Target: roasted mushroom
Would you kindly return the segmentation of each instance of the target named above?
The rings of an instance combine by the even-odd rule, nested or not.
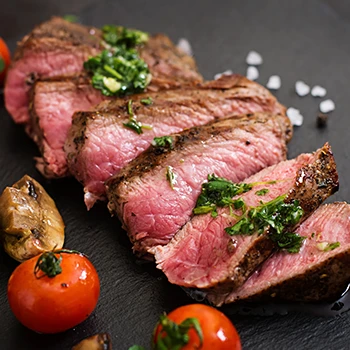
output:
[[[0,198],[0,232],[3,243],[4,249],[11,257],[21,262],[39,254],[45,251],[62,248],[64,241],[64,223],[60,214],[53,200],[39,183],[27,175],[26,175],[11,187],[6,187]]]
[[[112,350],[112,346],[110,337],[108,333],[100,333],[83,340],[72,348],[72,350]]]

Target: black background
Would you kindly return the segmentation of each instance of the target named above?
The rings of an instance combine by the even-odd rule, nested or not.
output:
[[[17,41],[35,25],[46,20],[52,15],[77,14],[83,24],[99,26],[110,23],[134,27],[153,33],[164,32],[176,41],[183,36],[190,41],[201,73],[208,79],[228,68],[244,75],[246,70],[245,57],[250,50],[255,50],[263,55],[264,60],[258,81],[264,85],[271,74],[281,75],[282,87],[276,94],[282,103],[300,109],[305,118],[303,127],[295,128],[295,135],[289,146],[289,158],[294,157],[300,153],[313,151],[327,141],[332,144],[340,177],[340,190],[331,200],[350,200],[350,186],[346,183],[350,168],[349,155],[349,125],[348,104],[350,97],[350,3],[346,0],[317,1],[313,0],[197,1],[138,0],[134,1],[82,0],[35,0],[1,0],[0,13],[0,34],[8,43],[12,52]],[[117,220],[110,217],[103,203],[89,212],[84,208],[82,187],[72,179],[48,182],[41,177],[34,167],[32,157],[38,155],[36,147],[26,136],[21,127],[16,127],[0,101],[0,188],[10,185],[27,173],[41,182],[56,201],[66,224],[66,247],[80,250],[88,255],[98,270],[101,281],[101,296],[96,310],[88,320],[70,331],[57,335],[39,335],[27,330],[18,323],[10,311],[6,297],[7,280],[17,264],[0,250],[0,349],[68,349],[82,338],[101,331],[110,332],[115,349],[126,349],[133,344],[149,346],[150,336],[159,314],[191,301],[180,288],[170,285],[154,266],[137,263],[131,251],[129,243]],[[350,316],[349,312],[335,318],[323,318],[297,313],[280,316],[265,317],[232,315],[231,318],[240,333],[244,349],[349,349]],[[327,97],[335,101],[336,109],[329,117],[328,127],[322,130],[315,128],[320,99],[309,96],[299,98],[294,91],[295,80],[303,80],[311,86],[318,84],[327,88]]]

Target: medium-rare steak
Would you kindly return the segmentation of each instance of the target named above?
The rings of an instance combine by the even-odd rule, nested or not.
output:
[[[93,88],[87,75],[82,74],[71,77],[58,77],[37,81],[31,89],[30,118],[32,137],[38,145],[43,156],[37,159],[37,167],[44,176],[50,178],[67,176],[69,173],[63,148],[72,119],[73,113],[77,111],[87,111],[102,101],[110,98],[104,95],[100,91]],[[140,48],[140,54],[148,64],[152,77],[151,83],[146,91],[155,91],[174,88],[201,81],[201,77],[197,72],[194,60],[176,48],[169,38],[163,35],[156,35],[151,37],[146,45]]]
[[[176,232],[190,219],[203,183],[209,174],[215,173],[218,177],[224,177],[234,182],[239,182],[266,167],[277,163],[285,159],[287,131],[290,127],[287,116],[258,113],[240,119],[234,118],[227,119],[204,126],[192,128],[171,136],[170,143],[165,147],[152,146],[132,161],[116,175],[106,182],[107,193],[109,200],[108,206],[112,214],[117,214],[129,236],[135,251],[142,254],[149,253],[152,247],[167,244]],[[176,177],[173,189],[166,176],[169,166]]]
[[[312,154],[303,154],[295,159],[283,162],[265,169],[247,179],[245,183],[256,184],[251,190],[239,196],[233,198],[235,203],[244,203],[245,212],[231,208],[218,208],[218,215],[215,219],[211,214],[197,215],[183,227],[165,247],[155,247],[155,256],[158,268],[163,270],[170,282],[185,287],[205,289],[212,294],[226,295],[243,284],[253,271],[270,256],[275,247],[276,238],[279,238],[278,245],[287,244],[289,237],[288,232],[292,232],[295,217],[300,222],[308,216],[331,194],[338,189],[338,177],[334,160],[330,147],[327,143],[323,148]],[[266,209],[274,206],[277,202],[288,203],[290,208],[300,208],[296,212],[285,217],[281,214],[287,209],[280,208],[281,212],[272,212],[263,223],[262,229],[255,233],[255,224],[270,211]],[[278,225],[274,220],[279,219],[286,236],[275,236],[276,230],[272,229],[267,223]],[[235,230],[237,234],[232,236],[227,233]],[[258,221],[248,221],[252,216]],[[250,236],[244,233],[252,229]],[[297,241],[298,236],[293,236]]]
[[[98,54],[104,48],[101,44],[102,34],[99,29],[68,22],[59,17],[55,17],[50,20],[38,26],[20,42],[14,56],[12,64],[8,72],[5,88],[5,100],[6,108],[16,122],[28,125],[29,121],[28,107],[29,103],[29,90],[35,79],[42,79],[50,77],[72,75],[83,72],[83,63],[91,56]],[[150,37],[146,44],[139,47],[140,57],[146,62],[153,77],[152,83],[149,89],[170,88],[185,83],[194,83],[201,82],[202,78],[197,71],[195,61],[174,46],[170,39],[163,35],[155,35]],[[28,126],[26,131],[31,132]]]
[[[276,300],[307,301],[333,300],[339,297],[350,281],[350,205],[346,203],[334,203],[321,206],[296,230],[300,235],[306,237],[303,247],[298,254],[288,254],[284,252],[279,252],[270,257],[260,268],[256,270],[244,284],[224,299],[219,295],[208,295],[209,300],[218,306],[224,303],[229,303],[241,300],[258,301]]]
[[[193,126],[202,125],[219,118],[256,112],[267,112],[284,114],[285,110],[267,90],[258,84],[238,75],[224,77],[216,81],[203,83],[197,87],[153,93],[140,94],[112,101],[102,102],[95,111],[76,113],[65,146],[68,164],[71,173],[84,185],[85,201],[88,208],[92,207],[96,200],[105,198],[104,182],[148,147],[155,136],[162,136],[171,134]],[[138,122],[149,127],[149,129],[142,129],[143,133],[139,134],[125,125],[130,119],[130,112],[134,113]],[[141,101],[150,97],[152,105],[144,105]],[[288,138],[291,138],[291,129],[288,127]],[[132,112],[128,107],[132,98]]]
[[[35,82],[32,92],[30,111],[32,130],[32,137],[39,147],[42,157],[36,158],[36,167],[45,177],[50,178],[64,177],[69,175],[66,159],[66,155],[63,148],[69,129],[72,123],[72,114],[78,110],[88,110],[93,106],[99,103],[106,97],[93,87],[90,82],[90,79],[85,76],[76,76],[76,77],[45,80]]]
[[[87,27],[77,24],[68,22],[59,17],[55,17],[34,28],[30,34],[24,37],[19,44],[14,56],[11,66],[8,72],[4,91],[5,95],[5,104],[7,109],[16,123],[28,124],[29,120],[28,108],[29,104],[29,90],[35,79],[60,75],[69,75],[82,71],[83,67],[83,62],[90,56],[95,55],[103,49],[100,44],[101,40],[101,32],[95,28]]]

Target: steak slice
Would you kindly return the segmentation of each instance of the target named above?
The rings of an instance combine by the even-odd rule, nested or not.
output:
[[[101,44],[102,35],[99,29],[68,22],[59,17],[55,17],[50,20],[38,26],[20,42],[14,56],[12,64],[8,72],[5,87],[5,101],[6,107],[16,123],[26,124],[27,132],[30,133],[28,108],[29,104],[29,90],[35,80],[58,76],[68,76],[83,72],[83,63],[91,56],[98,54],[104,48]],[[139,54],[149,66],[153,79],[150,89],[156,90],[163,88],[177,87],[184,83],[194,83],[201,82],[202,78],[197,71],[195,61],[174,46],[168,37],[160,34],[151,37],[145,45],[139,47]]]
[[[36,168],[47,178],[56,178],[69,176],[65,153],[63,147],[70,127],[72,123],[72,116],[75,111],[82,110],[89,110],[94,106],[107,98],[92,86],[88,77],[84,75],[76,75],[78,76],[64,78],[62,77],[45,80],[36,81],[31,92],[32,92],[30,109],[32,137],[39,147],[42,157],[36,158]]]
[[[259,269],[255,271],[243,285],[224,299],[219,296],[209,295],[209,300],[218,306],[224,303],[229,303],[241,300],[256,301],[278,300],[297,301],[313,301],[334,300],[340,296],[345,290],[350,281],[350,205],[346,203],[335,203],[324,205],[314,212],[297,230],[300,235],[306,237],[301,251],[297,254],[287,254],[283,252],[279,252],[270,257]],[[339,242],[339,247],[334,243]]]
[[[148,147],[155,136],[162,136],[179,132],[186,128],[205,124],[219,118],[256,112],[267,112],[284,114],[285,110],[267,90],[258,84],[238,75],[224,77],[216,81],[203,83],[197,87],[189,87],[183,89],[141,94],[132,96],[133,102],[132,106],[138,122],[153,127],[149,130],[144,130],[141,135],[123,125],[129,121],[130,116],[127,108],[130,97],[109,101],[102,102],[95,111],[76,113],[73,118],[73,124],[69,132],[65,147],[69,170],[84,186],[85,202],[89,210],[97,200],[105,199],[104,182],[118,171]],[[140,101],[149,97],[153,100],[152,105],[145,106]],[[291,136],[291,129],[288,127],[288,140]]]
[[[266,167],[277,163],[285,159],[286,153],[286,132],[290,127],[287,116],[258,113],[247,117],[239,118],[235,117],[212,123],[206,126],[194,127],[172,136],[172,147],[162,147],[152,146],[132,161],[116,175],[106,181],[106,185],[109,202],[108,207],[112,214],[117,214],[129,236],[135,251],[142,254],[150,253],[154,246],[167,244],[178,230],[190,219],[203,183],[209,174],[215,173],[218,177],[224,177],[234,182],[239,182]],[[176,177],[176,182],[172,189],[166,176],[169,165]]]
[[[196,216],[190,221],[177,233],[169,244],[163,247],[156,247],[155,256],[157,267],[163,271],[171,283],[186,287],[204,289],[212,294],[227,295],[235,288],[241,286],[256,268],[271,255],[274,249],[274,243],[270,239],[268,230],[261,234],[229,236],[224,229],[237,223],[241,214],[237,211],[233,211],[233,216],[228,208],[222,208],[218,213],[218,217],[214,218],[209,214]],[[327,197],[338,189],[338,177],[334,160],[330,147],[327,143],[323,148],[312,154],[303,154],[295,159],[283,162],[265,169],[247,179],[244,183],[258,183],[253,189],[237,197],[243,199],[247,208],[260,206],[261,201],[266,203],[282,195],[286,195],[285,202],[292,202],[297,199],[304,212],[302,219],[308,217]],[[261,189],[268,189],[264,196],[260,196],[256,192]],[[270,181],[277,181],[274,183],[265,183]]]
[[[70,75],[82,71],[83,67],[83,62],[87,60],[89,56],[98,54],[102,50],[101,43],[101,33],[98,29],[68,22],[58,17],[53,18],[34,28],[30,34],[24,37],[18,45],[8,72],[4,91],[5,95],[5,104],[8,111],[12,116],[16,123],[28,124],[29,120],[28,108],[29,104],[29,89],[36,79],[61,75]]]

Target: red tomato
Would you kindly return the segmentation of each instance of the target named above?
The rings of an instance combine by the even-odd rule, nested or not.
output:
[[[200,324],[203,336],[203,343],[201,348],[200,345],[200,340],[198,335],[192,327],[188,332],[189,338],[189,342],[180,349],[183,350],[192,350],[196,349],[207,350],[241,350],[241,344],[239,336],[235,328],[229,319],[222,313],[216,309],[202,304],[192,304],[190,305],[182,306],[169,313],[168,318],[177,324],[179,324],[189,318],[196,318]],[[153,341],[156,343],[158,337],[163,327],[159,325],[156,328]],[[157,349],[156,345],[153,349]]]
[[[10,63],[10,53],[8,48],[6,44],[3,40],[4,39],[0,38],[0,86],[3,83],[7,69]]]
[[[62,272],[53,277],[49,277],[41,271],[35,275],[34,271],[38,261],[43,255],[38,256],[28,260],[19,265],[14,271],[11,276],[8,283],[8,298],[10,306],[17,319],[25,326],[37,332],[44,333],[58,333],[69,329],[77,325],[83,321],[89,316],[96,306],[98,300],[100,289],[99,279],[96,270],[90,261],[84,255],[77,253],[54,253],[49,252],[43,254],[50,254],[53,259],[62,257],[60,264]]]

